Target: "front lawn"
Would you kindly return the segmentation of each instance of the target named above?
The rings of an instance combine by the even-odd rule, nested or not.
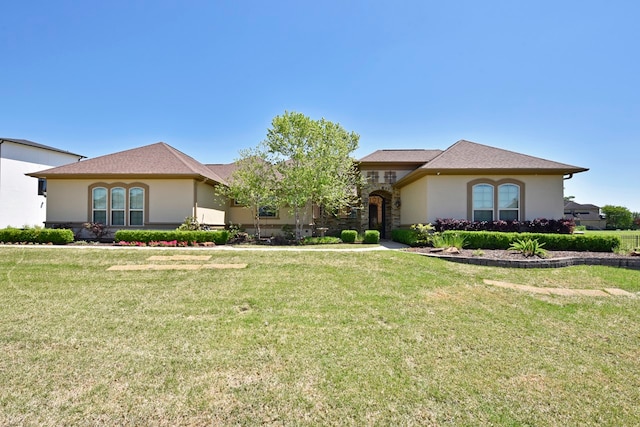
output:
[[[152,250],[30,247],[0,247],[0,425],[560,425],[640,425],[640,297],[565,297],[536,295],[484,285],[484,278],[536,286],[589,289],[620,288],[640,296],[640,272],[602,267],[574,267],[554,270],[504,269],[457,264],[399,251],[353,252],[253,250]],[[112,265],[151,264],[248,264],[245,269],[106,271]],[[211,260],[148,261],[151,255],[211,255]]]

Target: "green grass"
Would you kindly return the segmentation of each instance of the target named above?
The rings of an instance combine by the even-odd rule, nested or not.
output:
[[[602,267],[575,267],[553,270],[520,270],[469,266],[392,250],[371,252],[156,250],[0,247],[0,425],[512,425],[640,425],[640,298],[616,297],[607,298],[538,296],[484,285],[483,278],[530,285],[598,289],[612,286],[640,294],[640,272]],[[160,254],[212,254],[211,263],[248,263],[247,269],[182,271],[105,271],[112,264],[147,264],[146,257]],[[171,263],[198,263],[191,261],[167,261]]]

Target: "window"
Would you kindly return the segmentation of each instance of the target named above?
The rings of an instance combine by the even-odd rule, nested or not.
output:
[[[46,196],[47,188],[47,184],[46,179],[42,178],[38,178],[38,195],[41,195]]]
[[[373,184],[378,183],[379,181],[379,172],[377,171],[368,171],[367,174],[367,179],[368,183]]]
[[[147,195],[148,191],[148,186],[140,183],[132,184],[116,183],[112,184],[98,183],[89,187],[90,201],[90,209],[89,216],[92,222],[104,224],[110,226],[142,226],[148,221],[146,209],[148,205]]]
[[[274,207],[270,206],[263,206],[259,208],[259,212],[258,212],[260,217],[277,217],[277,211]]]
[[[394,171],[386,171],[384,175],[384,182],[390,184],[394,184],[396,181],[396,172]]]
[[[501,220],[508,221],[519,220],[520,191],[520,186],[513,184],[503,184],[498,187],[498,218]]]
[[[494,187],[489,184],[479,184],[473,186],[473,199],[472,203],[473,207],[473,221],[493,221],[494,200],[493,197]]]
[[[106,224],[107,222],[107,192],[106,188],[101,187],[97,187],[92,190],[92,222]]]
[[[129,225],[134,226],[140,226],[144,225],[144,189],[138,187],[134,187],[129,190]]]
[[[525,209],[524,205],[525,183],[521,181],[510,178],[496,181],[490,179],[483,178],[467,182],[467,212],[468,218],[474,221],[492,221],[496,220],[511,221],[521,220],[525,215]]]
[[[111,189],[111,225],[118,226],[125,226],[125,192],[124,188],[117,187]]]

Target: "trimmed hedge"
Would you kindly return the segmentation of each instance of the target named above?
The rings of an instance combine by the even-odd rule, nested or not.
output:
[[[213,242],[217,245],[223,245],[227,243],[230,237],[229,230],[197,231],[157,230],[118,230],[115,234],[115,238],[116,242],[140,242],[145,243],[161,241],[171,241],[186,242],[191,245],[198,243]]]
[[[517,240],[527,239],[538,240],[539,244],[544,244],[544,250],[571,251],[612,252],[621,247],[621,240],[618,236],[606,235],[579,235],[540,233],[513,233],[491,232],[459,231],[446,231],[442,234],[456,234],[465,237],[466,247],[470,249],[508,249],[511,244]]]
[[[378,244],[380,240],[380,232],[377,230],[365,230],[363,239],[363,243],[366,244]]]
[[[464,219],[448,219],[438,218],[434,225],[435,231],[442,232],[451,230],[464,231],[486,231],[543,233],[569,234],[573,233],[575,226],[575,222],[571,219],[558,219],[558,220],[542,218],[538,218],[531,221],[506,221],[502,220],[492,221],[471,221]]]
[[[357,239],[358,233],[356,230],[342,230],[340,236],[341,240],[345,243],[355,243],[356,239]]]
[[[9,243],[28,243],[51,244],[62,245],[72,243],[74,240],[74,234],[72,230],[66,229],[29,228],[25,229],[7,228],[0,230],[0,242]]]
[[[402,243],[411,246],[419,246],[420,244],[418,240],[418,234],[415,230],[405,229],[393,229],[392,232],[392,240],[396,242]]]

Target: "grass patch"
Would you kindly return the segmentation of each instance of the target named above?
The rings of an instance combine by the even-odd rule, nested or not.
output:
[[[487,286],[483,278],[530,285],[584,288],[616,287],[640,293],[640,272],[602,267],[576,267],[554,270],[520,270],[471,266],[394,251],[355,252],[279,251],[197,251],[198,255],[212,255],[208,263],[249,265],[245,269],[181,271],[106,271],[111,265],[144,265],[150,255],[185,255],[179,250],[142,250],[58,249],[14,247],[0,249],[0,384],[0,425],[120,424],[139,425],[259,424],[332,425],[392,424],[409,425],[639,425],[640,298],[607,298],[538,296]],[[174,259],[165,262],[191,264],[195,261]]]

